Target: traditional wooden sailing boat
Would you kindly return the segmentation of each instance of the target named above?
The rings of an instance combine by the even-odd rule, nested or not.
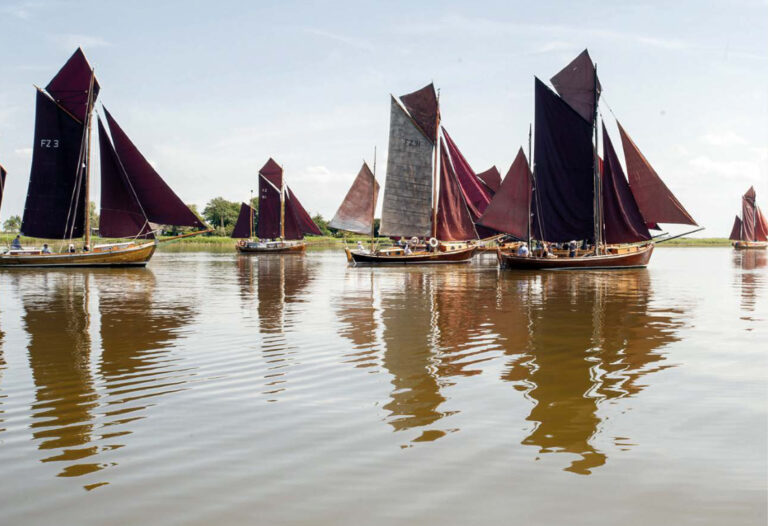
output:
[[[519,152],[510,174],[504,181],[479,223],[512,235],[527,242],[531,256],[500,250],[498,256],[501,267],[516,269],[571,269],[644,267],[649,263],[655,242],[648,229],[658,229],[658,223],[697,224],[659,177],[620,124],[619,128],[627,164],[628,182],[603,122],[604,161],[598,157],[598,101],[601,88],[594,65],[586,50],[551,80],[559,96],[537,78],[535,82],[535,110],[534,171],[530,173],[523,151]],[[547,249],[550,244],[570,244],[569,248]],[[533,251],[532,240],[541,248]]]
[[[283,170],[271,157],[259,172],[259,198],[258,221],[255,229],[259,240],[254,240],[254,219],[255,212],[251,206],[243,203],[232,237],[242,239],[236,246],[239,253],[302,253],[306,248],[306,244],[302,241],[304,234],[322,235],[322,233],[290,189],[284,184]]]
[[[82,51],[78,49],[46,87],[37,89],[36,123],[31,172],[21,231],[24,235],[44,239],[63,240],[63,246],[58,251],[36,248],[12,249],[0,256],[0,266],[26,267],[145,266],[154,252],[158,242],[154,237],[159,224],[202,228],[192,236],[209,230],[176,195],[143,156],[108,112],[104,111],[112,136],[112,142],[99,118],[99,136],[101,159],[101,202],[100,233],[102,237],[129,239],[125,242],[102,244],[91,247],[91,233],[89,213],[90,194],[89,188],[91,120],[99,86],[93,71]],[[83,237],[82,250],[75,249],[73,240]]]
[[[756,193],[753,187],[750,187],[748,191],[742,196],[742,217],[736,216],[729,239],[734,242],[732,244],[736,250],[751,249],[766,249],[768,246],[768,221],[759,208],[756,203]]]
[[[478,236],[468,208],[469,204],[459,184],[456,172],[447,155],[444,141],[439,136],[440,118],[438,98],[432,83],[423,88],[398,99],[391,97],[389,151],[380,230],[380,235],[408,239],[406,246],[374,247],[369,251],[364,249],[347,250],[347,258],[354,263],[387,264],[459,263],[470,261],[478,248],[473,242]],[[354,192],[350,192],[342,205],[354,209],[357,205],[346,200],[355,198]],[[440,159],[439,184],[438,179],[438,155]]]

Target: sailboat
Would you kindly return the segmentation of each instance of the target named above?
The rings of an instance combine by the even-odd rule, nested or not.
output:
[[[374,225],[374,219],[375,209],[380,188],[379,184],[367,163],[364,162],[338,210],[327,225],[332,228],[358,234],[370,235],[371,243],[371,253],[375,250],[374,245],[375,240]],[[350,248],[344,247],[348,260],[352,261]]]
[[[440,122],[439,101],[432,83],[423,88],[399,98],[391,97],[389,148],[381,223],[378,234],[408,240],[404,246],[374,247],[369,251],[364,249],[348,250],[347,257],[353,263],[389,264],[461,263],[470,261],[478,248],[473,242],[478,236],[454,168],[448,157],[443,137],[439,137]],[[351,191],[346,198],[356,199]],[[438,177],[438,155],[440,159],[439,182]]]
[[[99,232],[101,237],[129,239],[125,242],[91,245],[91,229],[89,213],[90,154],[92,117],[100,86],[82,50],[78,49],[44,89],[37,88],[36,121],[31,172],[21,231],[23,235],[37,238],[64,241],[57,252],[47,247],[12,249],[0,255],[0,266],[27,267],[145,266],[159,244],[155,236],[159,225],[187,226],[202,229],[179,237],[198,234],[209,231],[196,215],[182,202],[143,156],[106,109],[104,111],[112,140],[100,118],[98,123],[101,160],[101,212]],[[76,249],[73,240],[83,238],[82,249]]]
[[[303,238],[304,234],[322,235],[322,233],[291,190],[284,182],[282,167],[271,158],[259,171],[259,196],[258,219],[255,230],[253,220],[255,212],[252,206],[243,203],[232,236],[234,238],[241,238],[236,247],[240,253],[301,253],[307,248]],[[259,238],[254,240],[254,229]]]
[[[766,249],[768,246],[768,221],[759,208],[756,203],[756,193],[753,187],[750,187],[748,191],[742,196],[742,217],[736,216],[729,239],[734,242],[732,244],[736,250],[751,249]]]
[[[516,177],[502,184],[479,223],[511,234],[526,242],[529,248],[528,255],[502,250],[497,251],[500,266],[513,269],[573,269],[646,267],[656,243],[670,239],[654,240],[649,230],[658,228],[658,223],[697,224],[664,183],[618,121],[628,174],[627,180],[603,121],[602,131],[604,160],[598,156],[598,102],[601,89],[595,66],[586,50],[551,79],[557,94],[536,77],[535,91],[534,169],[530,174],[523,153],[518,153]],[[533,239],[538,247],[532,250]]]

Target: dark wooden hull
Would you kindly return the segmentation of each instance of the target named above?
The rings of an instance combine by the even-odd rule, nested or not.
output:
[[[739,250],[765,250],[768,246],[768,242],[758,242],[760,241],[753,242],[741,241],[737,241],[733,243],[734,249]]]
[[[625,253],[593,256],[543,258],[539,257],[524,257],[497,251],[500,267],[504,269],[527,270],[571,270],[639,268],[647,266],[654,248],[653,244],[641,246],[638,250]]]
[[[0,267],[7,268],[28,268],[51,267],[59,268],[82,267],[143,267],[148,263],[155,251],[157,244],[153,242],[127,247],[116,247],[112,249],[95,250],[91,252],[44,254],[22,254],[14,255],[6,254],[0,255]]]
[[[443,252],[431,252],[417,253],[409,255],[396,255],[368,254],[347,250],[348,259],[357,264],[373,264],[380,265],[384,264],[395,265],[452,264],[469,262],[477,251],[477,246],[472,246],[467,248]]]
[[[303,253],[306,249],[306,243],[298,243],[284,246],[274,247],[255,247],[237,244],[236,247],[238,252],[242,254],[298,254]]]

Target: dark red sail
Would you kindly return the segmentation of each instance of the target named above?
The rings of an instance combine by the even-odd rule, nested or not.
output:
[[[604,158],[602,174],[602,185],[603,215],[605,234],[605,241],[610,244],[621,243],[631,243],[650,239],[651,237],[647,227],[634,199],[607,131],[603,125],[603,136]]]
[[[1,164],[0,167],[0,205],[1,207],[3,197],[7,173],[5,169]]]
[[[738,241],[742,240],[741,233],[742,223],[741,219],[736,215],[735,218],[731,233],[728,240]]]
[[[156,224],[205,228],[205,226],[174,192],[149,163],[113,118],[109,112],[104,108],[108,125],[116,152],[126,175],[148,220]]]
[[[592,126],[537,78],[535,82],[535,155],[534,224],[534,235],[538,239],[554,242],[563,242],[573,240],[592,240],[594,236],[593,200],[594,196]]]
[[[82,122],[84,122],[88,108],[88,92],[91,81],[92,69],[82,50],[79,47],[45,88],[55,101]],[[93,95],[92,99],[95,103],[100,88],[98,83],[94,77]]]
[[[754,202],[754,191],[752,187],[742,198],[742,240],[747,241],[755,241],[755,230],[756,216]],[[750,196],[750,191],[752,192]]]
[[[680,203],[657,174],[621,125],[617,122],[619,129],[625,157],[630,188],[638,205],[639,209],[647,224],[664,223],[686,224],[697,226],[697,224]]]
[[[271,157],[259,172],[259,206],[258,211],[257,234],[260,239],[274,239],[280,237],[281,205],[282,179],[282,169]]]
[[[596,79],[595,67],[586,49],[558,73],[550,79],[557,93],[588,122],[593,122],[597,90],[598,96],[601,90],[599,80]]]
[[[239,215],[231,236],[233,238],[239,238],[243,239],[252,237],[253,229],[253,220],[255,216],[255,211],[252,207],[245,203],[241,203]]]
[[[760,208],[756,206],[755,209],[756,220],[755,223],[755,241],[759,241],[761,242],[768,241],[768,221],[762,213]]]
[[[501,175],[495,165],[489,169],[483,172],[477,174],[477,177],[484,183],[486,187],[491,193],[491,195],[495,194],[499,189],[502,183]]]
[[[442,127],[448,154],[452,163],[453,168],[473,219],[476,220],[482,215],[491,199],[491,194],[483,185],[465,158],[451,138],[446,129]]]
[[[295,228],[295,234],[289,236],[287,227],[289,222],[286,219],[286,239],[299,239],[303,238],[303,234],[322,235],[322,233],[296,197],[290,188],[287,188],[286,196],[285,209],[286,218],[290,217],[294,220]]]
[[[441,162],[440,184],[437,215],[437,238],[443,241],[458,241],[476,239],[477,235],[470,213],[458,182],[457,176],[453,170],[447,155],[445,145],[441,139],[441,148],[440,152]]]
[[[367,164],[364,162],[358,174],[335,215],[328,226],[332,228],[363,234],[370,234],[372,230],[375,210],[379,189],[379,185]]]
[[[83,125],[58,106],[47,94],[37,90],[36,118],[31,172],[21,230],[26,236],[51,239],[63,239],[82,236],[84,229],[84,215],[86,207],[84,174],[80,161],[83,137]]]
[[[435,144],[437,133],[437,123],[439,111],[437,97],[433,84],[431,83],[421,89],[406,95],[400,97],[401,101],[423,133]]]
[[[499,188],[479,221],[480,224],[500,232],[507,233],[519,239],[527,239],[528,235],[530,202],[532,189],[531,180],[531,175],[528,162],[521,147],[514,161]]]
[[[125,173],[102,122],[99,117],[98,124],[101,170],[101,204],[99,226],[99,234],[103,237],[121,238],[144,237],[154,238],[151,226],[147,220],[129,180]]]

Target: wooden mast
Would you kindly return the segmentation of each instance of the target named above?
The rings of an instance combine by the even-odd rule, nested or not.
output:
[[[285,240],[284,226],[285,212],[285,191],[284,174],[284,170],[281,165],[281,177],[280,200],[280,235],[281,241]]]
[[[376,171],[377,153],[377,149],[375,145],[374,149],[373,170],[372,195],[372,199],[373,205],[372,209],[371,226],[371,253],[373,253],[375,240],[375,220],[376,198]]]
[[[529,180],[531,184],[531,189],[533,189],[533,184],[534,180],[533,175],[533,166],[531,154],[532,134],[532,124],[529,124],[528,151],[529,175]],[[527,232],[527,243],[530,254],[531,252],[531,219],[532,197],[532,191],[530,191],[528,198]]]
[[[249,210],[250,220],[249,229],[249,233],[250,239],[254,239],[254,220],[253,197],[253,190],[251,189],[250,193]]]
[[[88,95],[86,122],[87,131],[86,154],[85,189],[85,215],[84,220],[85,234],[84,245],[90,251],[91,240],[90,207],[90,171],[91,159],[90,155],[91,151],[91,124],[93,105],[93,89],[95,77],[94,69],[91,69],[91,76]]]
[[[437,238],[437,208],[438,204],[437,181],[437,171],[439,147],[439,134],[440,118],[439,101],[440,91],[438,88],[437,93],[437,103],[436,122],[434,142],[433,180],[433,195],[432,218],[432,237]]]
[[[598,152],[598,123],[597,119],[598,105],[598,92],[597,67],[595,63],[593,70],[594,71],[593,82],[593,117],[592,121],[594,130],[593,169],[594,197],[593,202],[595,255],[601,254],[602,236],[602,221],[601,198],[601,188],[599,171]]]

